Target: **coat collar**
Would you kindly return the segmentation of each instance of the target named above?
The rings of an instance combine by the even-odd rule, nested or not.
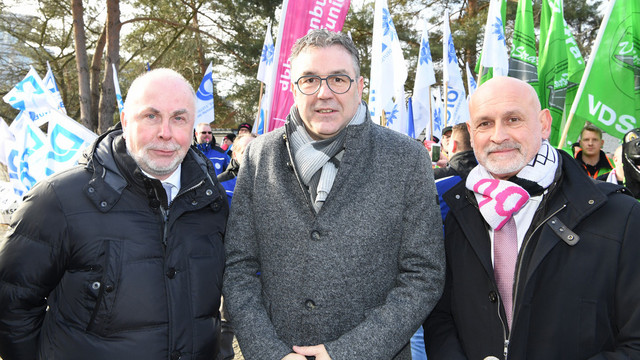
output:
[[[557,180],[556,188],[551,191],[539,209],[542,213],[535,216],[534,221],[540,224],[532,224],[526,237],[535,236],[547,230],[550,225],[545,223],[555,215],[568,229],[573,229],[586,217],[593,213],[607,201],[607,196],[598,188],[593,180],[584,174],[579,165],[574,159],[563,151],[559,150],[561,161],[561,175]],[[460,182],[442,196],[458,220],[459,225],[468,241],[487,272],[493,277],[493,267],[491,262],[490,243],[488,232],[488,226],[479,212],[475,198],[465,187],[464,183]],[[540,236],[531,258],[526,277],[530,277],[548,253],[561,239],[550,231],[548,236]]]

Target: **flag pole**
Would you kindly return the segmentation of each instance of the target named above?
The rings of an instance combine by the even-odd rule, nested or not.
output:
[[[443,110],[444,116],[444,122],[443,129],[448,126],[448,81],[444,81],[443,84],[445,97],[444,95],[444,106]]]
[[[570,126],[584,90],[585,86],[595,60],[595,56],[600,46],[602,39],[616,0],[610,0],[608,9],[604,16],[595,41],[584,72],[582,76],[580,84],[570,110],[570,112],[562,132],[561,138],[557,147],[562,149],[567,137]]]
[[[429,101],[429,112],[430,132],[430,141],[433,136],[433,117],[432,100],[431,91],[431,87],[430,85],[428,89]]]
[[[383,108],[382,111],[380,119],[381,123],[380,125],[384,127],[386,127],[386,122],[387,124],[386,117],[386,113]]]
[[[254,121],[253,127],[255,128],[256,125],[259,125],[259,123],[261,108],[262,99],[264,94],[263,93],[264,87],[264,83],[260,82],[259,103],[258,101],[258,113],[256,118]]]

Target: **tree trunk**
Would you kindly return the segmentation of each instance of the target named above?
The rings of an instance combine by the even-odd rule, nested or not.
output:
[[[115,88],[113,78],[113,72],[112,63],[117,70],[119,67],[119,42],[120,20],[119,0],[107,0],[107,52],[105,60],[104,78],[102,84],[102,92],[100,101],[99,122],[99,133],[101,134],[107,131],[114,123],[113,115],[116,110],[116,103]]]
[[[471,46],[466,51],[466,57],[470,68],[473,69],[475,68],[477,61],[477,50],[475,46]],[[469,17],[471,19],[477,16],[478,11],[478,7],[477,0],[468,0],[467,12]],[[477,33],[473,35],[473,45],[477,42],[478,35]],[[465,75],[466,78],[466,72]]]
[[[93,129],[90,123],[91,105],[91,93],[88,66],[88,59],[86,49],[86,39],[83,16],[84,11],[82,3],[82,0],[72,0],[72,10],[74,33],[74,39],[76,54],[76,65],[78,73],[79,95],[81,124],[89,129]]]
[[[97,43],[93,57],[91,67],[91,98],[92,104],[99,104],[100,100],[100,74],[104,50],[106,42],[106,24]],[[98,105],[91,107],[91,112],[90,121],[92,130],[97,131],[99,122],[98,120],[99,116],[98,109]]]

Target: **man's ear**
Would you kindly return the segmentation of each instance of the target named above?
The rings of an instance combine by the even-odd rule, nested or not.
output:
[[[541,121],[542,138],[545,139],[549,139],[550,134],[551,130],[551,126],[552,118],[549,110],[548,109],[545,109],[541,110],[538,116],[540,123]]]
[[[450,141],[450,148],[451,148],[450,152],[451,154],[455,154],[457,152],[458,148],[458,141],[453,139],[451,140]]]

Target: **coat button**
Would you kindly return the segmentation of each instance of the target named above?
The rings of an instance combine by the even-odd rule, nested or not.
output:
[[[216,212],[220,210],[221,206],[220,202],[221,201],[217,200],[211,205],[214,212]]]
[[[182,355],[180,351],[173,351],[171,354],[171,360],[180,360]]]
[[[305,301],[305,307],[309,310],[314,310],[316,307],[316,305],[314,301],[309,299]]]
[[[311,232],[311,236],[312,240],[319,241],[321,238],[321,236],[319,232],[314,230],[314,231]]]
[[[489,301],[493,303],[497,302],[498,297],[495,291],[490,291],[489,296]]]
[[[97,282],[93,282],[91,286],[93,290],[97,290],[101,287],[101,283],[96,281]]]
[[[108,203],[106,201],[102,201],[100,204],[100,206],[104,208],[105,207],[107,207]]]
[[[110,285],[106,285],[105,288],[105,292],[109,293],[113,291],[114,289],[113,285],[109,284]]]
[[[171,279],[175,278],[176,273],[177,273],[176,269],[172,267],[173,268],[169,268],[166,274],[169,279]]]

